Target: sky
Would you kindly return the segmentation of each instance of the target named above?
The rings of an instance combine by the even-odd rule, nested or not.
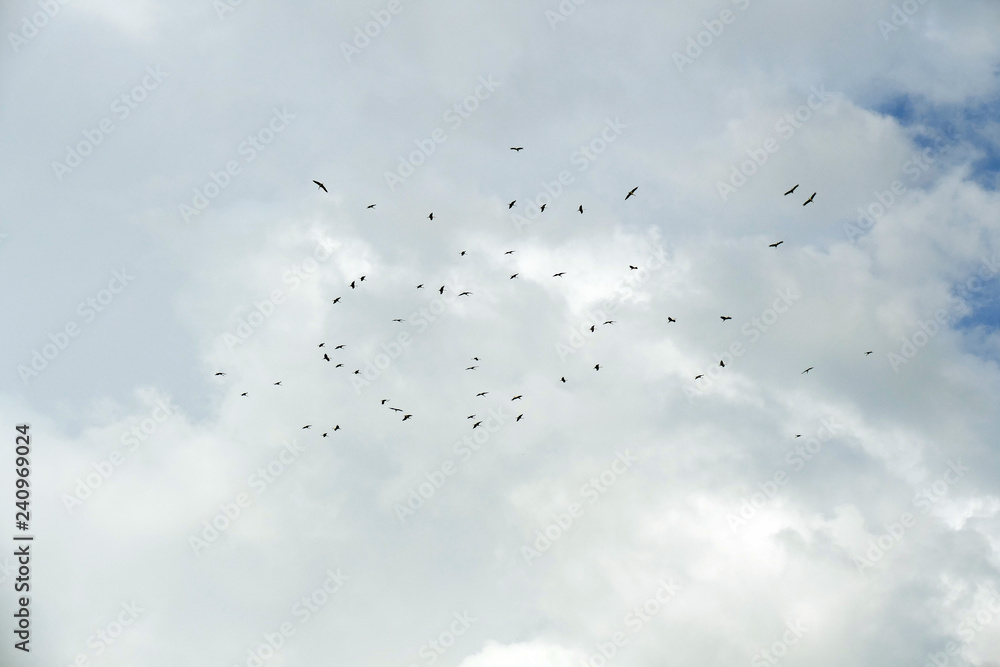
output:
[[[10,528],[0,565],[6,623],[0,665],[211,666],[343,665],[482,667],[958,665],[1000,667],[1000,128],[1000,4],[987,1],[840,2],[523,0],[437,4],[419,0],[265,3],[254,0],[14,0],[0,4],[0,333],[5,359],[0,371],[1,486]],[[30,532],[30,653],[15,648],[15,540]],[[29,425],[30,526],[15,528],[16,426]]]

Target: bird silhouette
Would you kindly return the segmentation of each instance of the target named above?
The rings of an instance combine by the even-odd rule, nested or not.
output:
[[[719,367],[725,368],[725,365],[723,360],[720,360],[719,365]]]
[[[344,364],[342,363],[338,363],[335,367],[335,368],[339,368],[344,366]]]
[[[786,196],[792,194],[799,186],[799,184],[796,184],[796,185],[786,192],[783,194]]]
[[[464,370],[474,370],[478,367],[476,366],[470,366],[472,367],[468,367]]]
[[[476,415],[471,415],[466,418],[468,419],[474,419]]]
[[[507,251],[503,254],[508,255],[512,254],[517,251],[514,250],[509,250],[511,251]]]
[[[633,189],[629,191],[625,198],[626,201],[631,197],[635,195],[635,193],[638,188],[638,186],[633,188]]]
[[[333,349],[337,350],[345,348],[345,345],[343,344],[339,345],[338,345]]]
[[[815,197],[817,193],[815,192],[803,203],[803,207],[812,202],[813,202]]]
[[[629,265],[630,270],[638,270],[638,267],[631,265]]]
[[[872,351],[866,351],[865,354],[865,356],[870,355],[874,352]]]
[[[596,364],[594,367],[595,371],[599,371],[600,369],[600,364]]]
[[[519,414],[515,421],[520,421],[523,417],[524,416],[523,413],[521,414]]]
[[[341,430],[341,427],[339,425],[335,425],[335,428],[332,430],[336,431]]]
[[[540,212],[544,212],[545,208],[546,208],[547,204],[542,204],[540,207]]]
[[[479,397],[487,395],[490,392],[481,392],[476,395],[478,397]]]
[[[356,281],[352,281],[349,286],[353,289],[356,289]]]
[[[306,425],[302,427],[303,430],[311,428],[311,425]]]
[[[282,385],[281,381],[279,381],[274,383],[274,386],[280,386]]]
[[[584,213],[584,209],[582,205],[580,205],[578,209],[579,213],[582,214]]]
[[[328,192],[327,189],[324,184],[316,180],[312,181],[321,189],[325,192]]]
[[[517,200],[513,200],[509,203],[508,207],[509,211],[515,205],[516,201]]]
[[[472,360],[477,361],[479,361],[479,358],[477,357],[473,357]]]
[[[465,250],[464,250],[460,252],[460,256],[465,256],[466,252]]]
[[[593,333],[595,331],[595,327],[593,324],[590,328],[590,331]]]
[[[474,294],[472,293],[467,291],[459,294],[458,296],[466,296]]]
[[[444,290],[445,292],[445,287],[443,284],[439,290],[439,294],[441,294],[443,295]]]
[[[700,374],[696,376],[695,377],[696,380],[701,378],[705,376],[702,374]]]
[[[784,242],[782,241],[777,242],[772,244],[769,244],[769,247],[774,248],[776,248]]]
[[[341,299],[341,297],[337,297],[331,302],[334,304],[338,303]]]
[[[388,408],[393,411],[402,412],[403,410],[398,408],[392,407]]]
[[[391,321],[396,322],[405,322],[405,320],[403,319],[394,319]]]
[[[214,374],[216,375],[214,376],[224,376],[227,374],[223,372],[218,372]]]
[[[383,405],[391,399],[381,399],[381,405]]]
[[[724,321],[731,320],[732,318],[733,317],[725,316],[720,316],[721,320]]]
[[[415,287],[418,289],[420,289],[424,287],[424,285],[422,284],[420,284]]]
[[[363,282],[365,280],[366,276],[362,276],[358,279]]]
[[[328,362],[331,361],[330,356],[329,358],[328,354],[324,353],[323,358],[324,360]]]
[[[325,342],[318,344],[319,349],[320,348],[321,348],[325,346]]]
[[[566,274],[564,273],[566,272],[560,272],[552,275],[554,276],[552,277],[561,277]]]
[[[370,209],[374,208],[377,205],[373,203],[373,204],[368,205],[367,208]]]
[[[669,324],[670,323],[676,323],[676,320],[673,318],[668,316],[667,320]]]
[[[433,221],[434,217],[434,216],[433,212],[431,212],[428,217],[429,220]]]
[[[810,367],[808,368],[802,372],[802,374],[806,374],[812,370],[813,370],[814,367]]]
[[[510,150],[516,151],[520,151],[523,150],[523,147],[511,147]]]
[[[615,324],[615,321],[614,321],[608,320],[610,321],[606,321],[602,324],[607,325],[611,325]]]
[[[516,273],[512,275],[511,274],[510,279],[514,279],[518,277],[518,275],[520,274]]]
[[[472,427],[474,429],[481,425],[482,423],[482,421],[478,421],[474,423]]]
[[[242,394],[241,392],[241,396],[245,397],[246,396],[249,394],[247,392],[243,392]]]
[[[517,395],[512,398],[511,401],[522,399],[522,395]]]
[[[411,418],[412,418],[413,415],[411,414],[407,414],[403,416],[402,421],[405,421]]]
[[[564,376],[563,375],[560,379],[560,380],[562,383],[566,383],[566,380]]]

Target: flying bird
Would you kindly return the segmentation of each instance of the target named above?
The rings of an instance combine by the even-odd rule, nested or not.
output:
[[[560,272],[552,275],[554,276],[552,277],[561,277],[566,274],[564,273],[566,272]]]
[[[579,213],[583,214],[584,213],[584,209],[582,205],[580,205],[578,209]]]
[[[638,270],[638,267],[631,265],[629,265],[630,270]]]
[[[725,368],[725,365],[723,360],[720,360],[719,365],[719,367]]]
[[[325,342],[318,344],[319,349],[320,348],[321,348],[325,346]]]
[[[344,364],[343,363],[339,363],[334,367],[337,368],[343,367]]]
[[[596,372],[600,370],[600,364],[596,364],[594,368]]]
[[[281,381],[279,381],[274,383],[274,386],[280,386],[282,385]]]
[[[359,280],[362,281],[364,281],[366,277],[366,276],[362,275],[364,276],[361,276]]]
[[[334,304],[338,303],[341,299],[341,297],[337,297],[331,302]]]
[[[792,194],[799,186],[799,184],[796,184],[796,185],[786,192],[783,194],[786,196]]]
[[[397,319],[399,318],[391,320],[394,322],[405,322],[405,320],[403,319]]]
[[[512,401],[522,399],[522,395],[517,395],[510,400]]]
[[[782,241],[777,242],[772,244],[769,244],[769,247],[774,248],[776,248],[784,242]]]
[[[394,411],[401,412],[402,412],[402,409],[391,407],[389,409]]]
[[[696,380],[701,378],[705,376],[702,374],[700,374],[696,376],[695,377]]]
[[[302,427],[303,430],[311,428],[311,425],[306,425]]]
[[[338,425],[337,424],[333,430],[336,431],[340,430],[341,427]]]
[[[482,421],[478,421],[474,423],[472,428],[474,429],[481,425],[482,423]]]
[[[813,201],[817,193],[815,191],[803,204],[803,206],[805,206]]]
[[[725,316],[720,316],[722,321],[725,321],[733,319],[731,318],[733,317]]]
[[[507,251],[503,254],[508,255],[512,254],[517,251],[514,250],[509,250],[511,251]]]
[[[439,290],[439,294],[441,294],[443,295],[444,290],[445,292],[445,287],[443,284]]]
[[[465,256],[466,252],[465,250],[464,250],[460,252],[460,256]]]
[[[381,399],[381,404],[383,405],[391,399]]]
[[[595,331],[595,327],[593,324],[590,328],[590,331],[593,333]]]
[[[316,180],[312,180],[319,188],[325,192],[328,192],[327,189],[324,184]]]
[[[247,392],[243,392],[242,394],[241,392],[241,396],[246,397],[248,393]]]
[[[476,395],[478,397],[479,397],[487,395],[490,392],[481,392]]]
[[[516,202],[516,200],[513,200],[509,203],[508,208],[509,209],[513,208]]]
[[[411,414],[407,414],[403,416],[402,421],[405,421],[411,418],[412,418],[413,415]]]
[[[333,349],[337,350],[342,349],[346,346],[342,344],[340,345],[338,345]]]
[[[523,150],[523,147],[511,147],[510,150],[516,151],[520,151]]]
[[[465,296],[472,295],[472,293],[467,291],[459,294],[458,296]]]
[[[866,351],[865,354],[865,356],[869,355],[873,353],[873,351]]]
[[[615,321],[614,321],[608,320],[610,321],[606,321],[602,324],[607,325],[611,325],[615,324]]]
[[[668,323],[676,323],[676,320],[673,318],[668,316],[668,320],[667,318]]]
[[[373,204],[368,205],[367,208],[370,209],[374,208],[377,205],[373,203]]]
[[[510,279],[514,279],[518,277],[518,275],[520,274],[516,273],[511,276],[510,275]]]
[[[566,380],[564,376],[563,375],[560,379],[562,383],[566,383]]]
[[[476,366],[470,366],[472,367],[468,367],[464,370],[474,370],[478,367]]]
[[[476,415],[471,415],[466,418],[468,419],[474,419]]]
[[[349,286],[353,289],[356,289],[356,281],[352,281]]]
[[[323,358],[324,360],[328,362],[331,361],[331,360],[328,355],[329,354],[324,353]]]
[[[523,417],[524,416],[523,413],[521,414],[519,414],[515,421],[520,421]]]
[[[626,196],[625,199],[626,200],[633,196],[634,196],[638,186],[630,190]]]
[[[360,369],[353,371],[353,374],[359,375],[361,373]]]
[[[544,212],[545,208],[546,208],[547,204],[542,204],[540,207],[540,212]]]
[[[422,284],[420,284],[415,287],[418,289],[420,289],[424,287],[424,285]]]
[[[808,368],[802,372],[802,374],[806,374],[814,368],[815,367],[810,367]]]
[[[428,217],[429,220],[433,221],[434,217],[434,216],[433,212],[431,212]]]
[[[223,372],[218,372],[214,374],[216,375],[214,376],[224,376],[227,374]]]

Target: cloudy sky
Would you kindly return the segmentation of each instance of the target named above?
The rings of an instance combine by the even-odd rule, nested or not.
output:
[[[31,424],[31,654],[15,650],[8,619],[0,655],[2,665],[338,665],[499,667],[804,665],[1000,665],[1000,196],[1000,4],[986,0],[851,0],[775,4],[759,0],[430,2],[426,0],[266,3],[253,0],[13,0],[0,4],[0,289],[2,493],[14,537],[14,426]],[[13,541],[0,558],[5,616],[15,613]]]

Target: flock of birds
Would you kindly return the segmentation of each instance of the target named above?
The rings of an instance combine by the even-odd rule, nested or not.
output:
[[[402,413],[402,421],[412,420],[415,416],[400,408],[386,405],[390,399],[381,399],[381,405],[397,413]],[[357,289],[359,283],[364,282],[367,276],[363,275],[348,284],[352,290]],[[638,185],[629,190],[625,196],[625,202],[636,196]],[[329,433],[341,430],[340,424],[336,424],[333,428],[322,433],[322,437],[328,437]],[[317,180],[312,181],[319,189],[328,194],[325,184]],[[813,202],[818,194],[814,191],[803,204],[803,207]],[[325,350],[320,360],[332,363],[332,359]],[[785,192],[784,196],[792,195],[800,185],[797,184]],[[552,278],[561,278],[567,274],[563,270],[552,274]],[[468,297],[474,295],[469,290],[458,293],[458,297]],[[780,240],[774,243],[769,244],[769,248],[777,248],[785,242]],[[719,317],[723,323],[733,320],[731,316],[723,315]],[[517,203],[516,199],[508,202],[507,209],[513,209]],[[331,349],[337,351],[345,349],[346,344],[339,344]],[[481,427],[483,420],[473,422],[472,429]],[[512,397],[510,401],[523,400],[523,395],[519,394]],[[479,365],[471,365],[464,370],[468,371],[476,371]],[[490,392],[485,391],[475,394],[477,398],[487,396]],[[443,285],[436,290],[443,296],[447,286]],[[602,326],[615,325],[615,320],[606,320]],[[677,323],[676,319],[668,315],[666,323]],[[806,375],[816,367],[811,366],[801,372]],[[331,301],[337,305],[343,297],[337,296]],[[596,363],[593,368],[596,372],[601,370],[601,363]],[[629,271],[638,271],[639,266],[629,265]],[[396,318],[391,321],[398,324],[406,321],[401,318]],[[508,280],[518,279],[519,273],[513,273]],[[576,210],[582,215],[585,209],[582,204]],[[227,373],[219,371],[214,374],[219,377],[224,377]],[[516,416],[516,423],[522,420],[524,412]],[[477,414],[468,415],[467,420],[476,420]],[[524,147],[511,147],[510,150],[520,152]],[[704,378],[704,373],[694,376],[696,381]],[[303,430],[311,429],[313,424],[302,425]],[[539,208],[541,213],[545,211],[547,204],[542,204]],[[504,255],[513,255],[516,250],[507,250]],[[415,289],[425,289],[425,284],[417,284]],[[722,368],[726,367],[724,360],[720,360],[718,366]],[[434,213],[430,211],[428,220],[434,221]],[[335,368],[343,368],[345,363],[336,363]],[[367,205],[367,209],[375,209],[376,203]],[[590,332],[595,333],[596,324],[589,327]],[[318,348],[326,348],[326,342],[320,342]],[[355,369],[353,375],[361,375],[361,369]],[[282,381],[276,381],[273,386],[282,386]],[[242,392],[240,397],[247,397],[250,392]],[[566,378],[562,375],[559,382],[566,383]],[[459,255],[464,257],[468,251],[462,250]],[[870,350],[865,352],[865,356],[870,355],[874,352]],[[479,357],[472,357],[472,361],[479,362]]]

